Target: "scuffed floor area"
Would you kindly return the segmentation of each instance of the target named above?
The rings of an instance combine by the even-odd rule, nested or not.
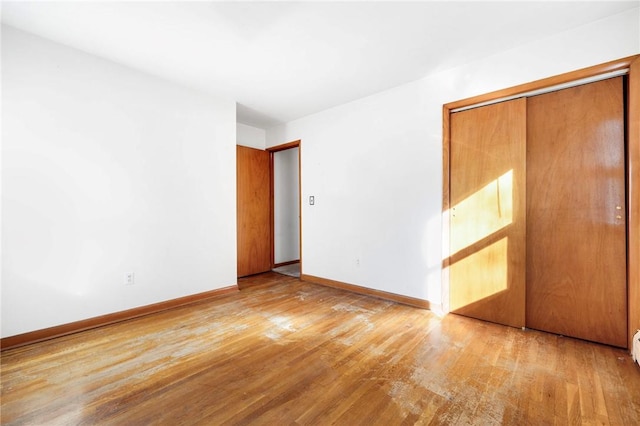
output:
[[[2,352],[1,424],[210,424],[391,425],[400,424],[485,425],[498,424],[640,424],[640,370],[624,350],[534,331],[525,331],[452,315],[441,318],[430,312],[269,273],[240,280],[241,292],[210,301]]]

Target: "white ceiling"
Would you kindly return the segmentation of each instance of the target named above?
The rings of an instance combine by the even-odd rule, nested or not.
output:
[[[416,2],[137,2],[2,2],[2,22],[18,28],[178,83],[236,100],[238,104],[238,121],[258,127],[267,128],[414,80],[436,71],[443,70],[639,6],[637,1],[588,1],[486,2],[482,1]]]

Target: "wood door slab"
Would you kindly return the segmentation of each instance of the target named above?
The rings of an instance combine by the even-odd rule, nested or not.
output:
[[[271,229],[270,200],[270,157],[269,152],[237,145],[237,265],[239,277],[265,272],[271,270]]]
[[[623,84],[622,77],[602,81],[528,98],[527,188],[527,327],[623,347],[627,346],[627,315],[624,111]]]
[[[451,312],[516,327],[525,326],[525,237],[526,215],[525,200],[526,102],[523,98],[451,114],[450,183],[451,208],[449,214],[450,225],[449,290]]]

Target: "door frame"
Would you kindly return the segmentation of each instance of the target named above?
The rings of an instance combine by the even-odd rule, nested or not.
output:
[[[289,149],[298,148],[298,205],[299,227],[299,260],[301,273],[302,275],[302,197],[301,184],[302,180],[301,171],[301,140],[297,140],[286,143],[265,149],[270,155],[270,205],[271,227],[271,268],[276,267],[275,260],[275,208],[274,167],[274,157],[275,153]],[[297,263],[294,261],[282,263],[277,265],[280,266]]]
[[[444,312],[449,312],[449,251],[450,247],[449,234],[450,228],[449,211],[451,207],[450,192],[450,115],[453,110],[498,101],[565,84],[614,72],[627,70],[627,130],[627,191],[627,257],[628,349],[632,349],[632,337],[636,330],[640,328],[640,258],[640,54],[520,85],[449,103],[443,105],[443,188],[442,211],[442,247],[443,251],[442,276],[442,304]]]

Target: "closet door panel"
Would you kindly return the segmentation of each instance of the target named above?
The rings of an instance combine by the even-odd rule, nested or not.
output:
[[[625,184],[624,106],[622,77],[602,81],[529,98],[527,102],[527,251],[526,323],[528,327],[626,348],[627,337]]]
[[[451,312],[489,321],[517,327],[524,327],[525,315],[525,212],[526,99],[519,99],[451,114],[450,177],[450,215],[449,299]]]

